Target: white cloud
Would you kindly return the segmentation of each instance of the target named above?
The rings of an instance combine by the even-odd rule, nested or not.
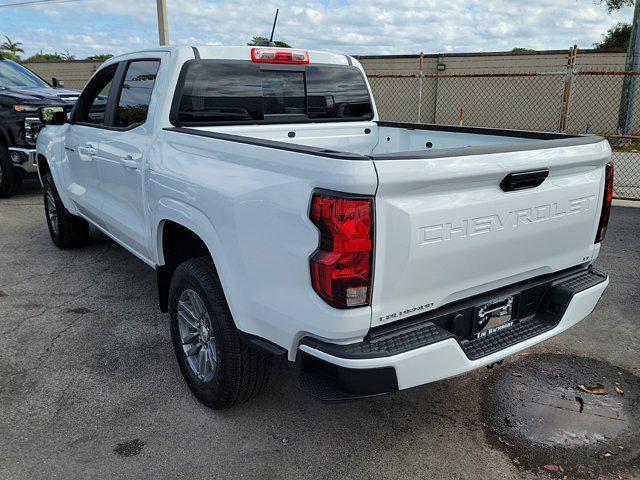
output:
[[[630,21],[632,13],[629,8],[608,15],[604,6],[594,4],[592,0],[538,0],[529,2],[509,0],[466,0],[454,1],[418,0],[308,0],[287,5],[278,0],[168,0],[170,37],[176,44],[243,44],[255,35],[268,36],[275,9],[280,8],[276,37],[297,47],[329,50],[353,54],[398,54],[423,52],[509,50],[515,46],[540,49],[564,49],[575,43],[584,48],[590,48],[609,27],[620,21]],[[68,51],[79,58],[96,53],[121,53],[133,49],[155,46],[157,41],[155,0],[124,1],[80,0],[81,1],[2,11],[3,17],[15,15],[17,19],[34,11],[47,20],[21,29],[15,27],[20,22],[9,22],[13,27],[3,28],[12,38],[23,42],[27,54],[42,50]]]

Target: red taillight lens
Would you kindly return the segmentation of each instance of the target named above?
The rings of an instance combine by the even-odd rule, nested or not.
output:
[[[311,279],[314,290],[330,305],[336,308],[346,308],[364,306],[370,304],[372,272],[373,240],[373,198],[317,192],[313,194],[310,211],[310,218],[320,231],[320,246],[310,260]]]
[[[604,239],[606,232],[610,215],[613,196],[614,166],[612,162],[605,165],[605,178],[604,193],[601,214],[597,233],[595,243],[599,243]]]
[[[251,48],[251,58],[253,62],[264,63],[296,64],[309,64],[309,56],[307,51],[303,50],[296,50],[290,49],[282,50],[271,48]]]

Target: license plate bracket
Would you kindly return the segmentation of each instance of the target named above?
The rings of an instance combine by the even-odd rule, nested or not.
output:
[[[518,295],[511,295],[497,298],[488,302],[475,306],[473,316],[471,338],[476,339],[491,335],[505,329],[509,328],[516,322],[515,315],[518,299]]]

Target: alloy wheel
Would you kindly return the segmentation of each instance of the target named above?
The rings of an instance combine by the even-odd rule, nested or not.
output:
[[[183,350],[187,363],[192,373],[200,380],[204,382],[210,381],[216,372],[219,361],[216,340],[212,330],[210,317],[202,298],[193,289],[185,289],[179,298],[177,311],[179,332]]]
[[[58,212],[55,200],[53,194],[52,189],[49,187],[46,192],[46,212],[54,235],[58,236],[59,226],[59,221]]]

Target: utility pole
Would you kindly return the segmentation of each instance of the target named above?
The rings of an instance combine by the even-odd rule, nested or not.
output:
[[[157,0],[157,17],[158,21],[159,43],[161,45],[169,45],[169,36],[167,14],[166,4],[166,0]]]
[[[632,128],[634,100],[637,88],[637,76],[633,74],[624,76],[622,88],[617,129],[617,134],[629,135]],[[640,21],[640,1],[636,1],[635,4],[633,21],[631,34],[627,51],[625,71],[637,71],[640,63],[640,35],[638,35],[638,29]]]

